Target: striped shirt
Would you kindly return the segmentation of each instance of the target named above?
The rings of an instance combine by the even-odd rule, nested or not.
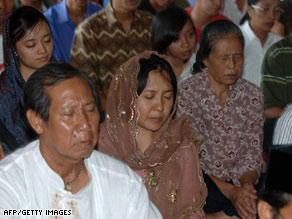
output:
[[[262,64],[262,78],[261,87],[264,94],[264,108],[267,109],[273,107],[278,107],[285,108],[288,104],[292,103],[292,48],[292,33],[290,35],[272,45],[267,51]]]
[[[275,127],[274,131],[273,140],[273,145],[291,145],[292,143],[292,105],[289,105],[281,116],[278,120]]]

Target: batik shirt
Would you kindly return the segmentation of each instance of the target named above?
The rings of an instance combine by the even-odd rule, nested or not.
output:
[[[108,6],[104,9],[95,14],[78,26],[75,32],[75,38],[72,46],[71,55],[71,64],[88,74],[95,84],[98,90],[101,94],[106,95],[113,76],[119,66],[135,55],[150,49],[151,47],[151,33],[152,15],[148,12],[137,10],[134,15],[134,19],[131,25],[131,30],[127,33],[120,22],[115,18],[113,9],[109,3]]]
[[[194,127],[202,135],[202,144],[200,154],[201,166],[206,174],[211,174],[226,182],[232,180],[235,185],[240,185],[239,178],[245,173],[251,171],[256,171],[259,173],[262,161],[261,155],[262,151],[263,123],[263,96],[259,88],[244,79],[239,79],[235,84],[230,87],[224,108],[222,108],[206,73],[202,72],[195,75],[185,80],[179,84],[178,107],[177,116],[180,117],[184,115],[190,116]]]

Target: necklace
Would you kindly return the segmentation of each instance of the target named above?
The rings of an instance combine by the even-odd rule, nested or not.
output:
[[[67,191],[71,191],[71,185],[77,181],[80,176],[84,165],[83,166],[83,161],[82,164],[79,170],[77,175],[73,180],[69,182],[65,182],[64,185],[65,183],[65,190]]]

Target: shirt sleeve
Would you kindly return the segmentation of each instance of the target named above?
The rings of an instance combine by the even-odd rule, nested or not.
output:
[[[12,210],[17,210],[16,211],[21,209],[21,203],[25,203],[24,197],[26,197],[25,194],[25,190],[23,187],[23,182],[20,181],[18,176],[23,175],[22,173],[17,171],[17,169],[11,172],[11,171],[7,172],[4,170],[0,168],[0,217],[1,219],[6,218],[16,218],[14,217],[16,216],[12,217]],[[18,215],[14,211],[13,215]],[[21,171],[20,168],[19,171]]]
[[[290,105],[283,114],[278,120],[275,127],[273,139],[273,144],[276,145],[285,145],[292,144],[292,106]]]
[[[236,162],[233,173],[234,172],[233,181],[236,185],[240,185],[239,180],[242,175],[247,172],[253,171],[257,171],[259,177],[262,163],[262,154],[263,132],[264,117],[263,102],[263,96],[262,92],[257,88],[254,92],[249,95],[249,103],[250,103],[247,107],[247,112],[245,124],[245,129],[244,127],[245,133],[241,136],[240,143],[240,149],[235,161]]]
[[[273,107],[285,107],[287,103],[286,98],[287,100],[287,82],[285,77],[283,74],[285,71],[285,66],[287,66],[286,60],[284,59],[281,60],[281,56],[276,57],[272,55],[273,51],[271,47],[267,52],[263,60],[261,72],[262,72],[262,77],[261,86],[264,96],[264,109],[267,109]],[[290,64],[287,65],[290,66]]]

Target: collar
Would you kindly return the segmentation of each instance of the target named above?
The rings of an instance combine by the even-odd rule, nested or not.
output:
[[[119,22],[116,18],[114,12],[114,10],[111,3],[110,1],[109,4],[108,3],[105,9],[107,19],[109,26],[113,26],[112,25],[117,22],[119,23]],[[141,18],[140,14],[136,12],[138,11],[136,9],[134,13],[134,18],[133,22],[137,21],[136,20]]]
[[[56,5],[56,10],[57,9],[59,13],[58,14],[59,16],[57,18],[57,22],[60,23],[72,22],[72,20],[70,19],[66,5],[66,0],[62,0],[61,2]],[[86,18],[87,18],[89,14],[88,14],[90,10],[90,4],[92,3],[88,2],[87,5],[86,14]],[[60,7],[57,8],[57,6],[58,6]]]
[[[245,40],[246,41],[245,44],[247,44],[252,41],[254,40],[258,40],[259,42],[259,40],[255,34],[254,33],[250,26],[250,25],[249,21],[247,21],[241,26],[242,28]],[[269,41],[269,40],[273,34],[272,32],[269,32],[267,38],[267,39],[265,43],[265,46]]]
[[[250,40],[251,41],[256,38],[257,38],[253,31],[252,30],[250,26],[249,21],[246,21],[242,26],[243,33],[247,44]]]

